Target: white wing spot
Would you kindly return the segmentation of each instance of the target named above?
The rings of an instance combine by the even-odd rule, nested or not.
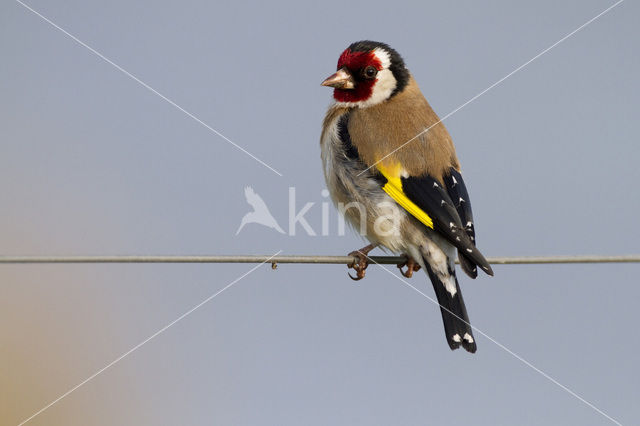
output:
[[[433,187],[435,188],[439,187],[438,183],[436,182],[434,182]]]
[[[473,225],[472,221],[468,221],[466,225],[468,227],[473,226]]]
[[[468,248],[465,250],[470,253],[474,252],[473,251],[472,249]]]
[[[459,201],[460,203],[465,202],[467,202],[461,197],[460,196]]]
[[[442,206],[446,205],[446,201],[444,200],[445,199],[441,200],[441,206]]]
[[[470,343],[474,343],[474,340],[472,336],[467,333],[465,333],[463,337],[464,339],[465,340]]]
[[[461,338],[459,334],[458,335],[457,333],[452,336],[452,340],[455,342],[461,342]]]
[[[458,183],[455,177],[456,176],[452,176],[453,184],[456,185]]]

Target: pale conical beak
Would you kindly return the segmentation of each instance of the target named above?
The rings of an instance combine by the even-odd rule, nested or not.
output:
[[[346,68],[343,67],[334,74],[330,76],[321,83],[322,86],[326,86],[341,89],[355,89],[355,83],[353,77]]]

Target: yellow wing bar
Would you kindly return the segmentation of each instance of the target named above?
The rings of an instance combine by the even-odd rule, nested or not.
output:
[[[391,198],[406,210],[413,216],[428,227],[432,229],[434,228],[432,218],[405,195],[402,189],[402,185],[400,177],[398,177],[399,173],[393,173],[381,164],[380,163],[377,167],[380,173],[388,180],[382,188]]]

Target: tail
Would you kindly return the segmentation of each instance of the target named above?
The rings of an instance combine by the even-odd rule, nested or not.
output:
[[[477,348],[464,301],[461,292],[454,270],[451,268],[447,268],[447,275],[443,274],[439,271],[435,271],[426,259],[424,259],[425,268],[433,285],[441,311],[447,342],[452,350],[458,349],[461,345],[467,352],[475,353]],[[455,292],[453,288],[455,282]]]

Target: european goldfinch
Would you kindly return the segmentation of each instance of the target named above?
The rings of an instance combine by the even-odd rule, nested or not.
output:
[[[372,244],[352,254],[360,260],[351,266],[359,273],[357,279],[364,277],[368,251],[379,245],[393,252],[406,255],[408,271],[402,273],[407,277],[421,267],[425,269],[433,285],[441,309],[447,341],[451,349],[462,347],[473,353],[477,348],[455,272],[455,257],[457,252],[463,270],[472,278],[477,277],[477,266],[492,276],[492,268],[475,245],[475,233],[470,202],[451,137],[424,97],[399,54],[386,44],[372,41],[360,41],[350,45],[339,57],[336,73],[324,80],[322,86],[334,87],[333,102],[325,116],[321,138],[321,151],[325,178],[332,198],[351,225],[360,230]]]

